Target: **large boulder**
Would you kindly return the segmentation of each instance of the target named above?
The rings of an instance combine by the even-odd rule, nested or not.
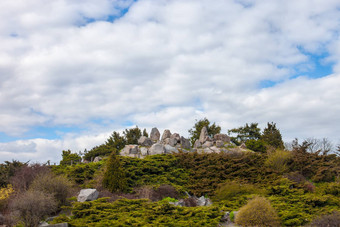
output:
[[[171,134],[170,130],[166,129],[167,130],[164,130],[161,140],[163,142],[168,138],[172,137],[171,136]]]
[[[174,147],[167,144],[163,147],[165,148],[165,153],[169,154],[170,153],[178,153],[179,152],[177,148]]]
[[[206,141],[202,146],[202,148],[208,148],[213,146],[213,142],[210,141]]]
[[[97,199],[99,194],[99,192],[95,189],[82,189],[79,194],[77,198],[78,203],[79,202],[92,201]]]
[[[142,156],[146,156],[149,155],[149,151],[148,148],[144,147],[141,147],[140,150],[140,152]]]
[[[176,146],[178,142],[176,138],[170,138],[169,141],[168,145],[169,144],[171,146],[175,147]]]
[[[149,150],[149,155],[164,154],[166,151],[164,145],[159,143],[155,143],[157,144],[153,144]]]
[[[180,143],[180,138],[181,138],[179,134],[177,133],[173,133],[170,137],[170,139],[174,139],[172,140],[176,141],[176,145],[178,143]]]
[[[181,135],[180,141],[181,147],[184,149],[191,149],[191,147],[189,139],[187,139],[182,136]]]
[[[156,128],[152,128],[150,135],[150,139],[155,142],[159,141],[160,139],[160,133],[158,129]]]
[[[218,146],[219,148],[224,146],[224,142],[221,140],[216,140],[215,144],[217,148]]]
[[[102,157],[96,156],[98,157],[94,157],[96,158],[92,161],[95,163],[98,162],[102,160]]]
[[[200,141],[198,140],[196,140],[194,144],[194,148],[200,148],[202,145]]]
[[[148,147],[152,146],[153,143],[151,139],[145,136],[141,136],[138,140],[138,144],[142,145],[140,146],[144,146]]]
[[[210,199],[208,198],[204,198],[206,197],[202,196],[198,198],[197,201],[197,206],[208,206],[212,205],[212,203]]]
[[[218,141],[216,140],[218,140],[222,141],[226,143],[229,143],[231,141],[229,136],[225,134],[215,134],[214,136],[214,140]]]
[[[139,148],[138,145],[125,145],[125,147],[121,150],[120,154],[124,156],[135,155],[135,154],[139,154],[140,150],[139,152]]]
[[[201,144],[204,144],[208,139],[209,138],[207,128],[205,127],[203,127],[200,134],[199,141]]]

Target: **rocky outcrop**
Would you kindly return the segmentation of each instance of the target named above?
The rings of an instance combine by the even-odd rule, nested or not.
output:
[[[153,144],[149,150],[149,155],[164,154],[166,150],[163,144],[157,143],[155,144]]]
[[[102,159],[103,158],[98,156],[94,158],[93,162],[96,162],[94,163],[101,161]]]
[[[189,139],[187,139],[182,136],[181,136],[180,140],[180,144],[183,149],[191,149],[191,145]]]
[[[152,128],[150,135],[150,139],[154,142],[156,142],[160,140],[160,133],[158,129],[156,128]]]
[[[121,150],[120,154],[123,155],[127,156],[136,155],[140,153],[140,151],[138,145],[125,145],[125,147]]]
[[[199,141],[202,145],[203,144],[209,139],[208,132],[206,127],[203,127],[200,133]]]
[[[170,139],[171,135],[171,134],[170,130],[166,129],[167,130],[164,130],[161,140],[161,141],[163,144],[166,139]]]
[[[82,189],[79,194],[77,198],[78,203],[79,202],[92,201],[97,199],[99,194],[99,192],[95,189]]]
[[[151,139],[145,136],[141,136],[138,140],[138,143],[139,145],[148,147],[152,146],[153,143]]]

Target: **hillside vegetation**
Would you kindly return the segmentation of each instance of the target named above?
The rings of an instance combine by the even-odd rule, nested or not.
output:
[[[105,143],[85,153],[84,158],[91,161],[92,156],[103,156],[103,160],[86,163],[79,161],[81,155],[63,150],[61,164],[52,166],[37,164],[31,165],[14,161],[1,164],[0,181],[1,188],[0,205],[0,222],[9,225],[37,226],[39,222],[48,216],[59,215],[51,223],[68,223],[72,226],[217,226],[222,223],[233,221],[243,226],[303,226],[317,223],[317,226],[336,226],[340,224],[340,157],[325,150],[310,151],[311,142],[305,141],[300,144],[295,140],[291,147],[284,149],[280,132],[274,123],[269,123],[266,129],[261,133],[256,124],[252,123],[243,127],[232,129],[234,146],[245,143],[251,151],[243,152],[219,153],[189,152],[185,150],[172,154],[147,156],[143,159],[123,156],[119,156],[119,151],[126,143],[126,134],[143,135],[138,128],[125,131],[125,136],[121,136],[115,132]],[[100,193],[100,199],[84,203],[77,202],[75,197],[81,188],[96,188]],[[191,131],[191,141],[197,140],[199,131],[205,126],[211,126],[207,118],[197,122]],[[210,198],[213,203],[209,206],[197,206],[193,196]],[[215,123],[211,127],[211,136],[221,131]],[[30,206],[29,218],[27,218],[25,206]],[[180,200],[184,200],[184,206],[174,205]],[[38,195],[39,199],[32,199],[32,195]],[[130,135],[130,139],[136,138]]]

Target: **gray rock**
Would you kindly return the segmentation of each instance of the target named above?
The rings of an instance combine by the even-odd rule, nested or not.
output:
[[[246,143],[242,143],[240,146],[240,148],[245,149],[247,148],[245,144]]]
[[[209,147],[209,149],[216,153],[220,153],[222,151],[220,149],[215,146],[211,146],[213,147]]]
[[[198,198],[197,201],[197,206],[208,206],[212,205],[212,203],[210,199],[208,198],[204,198],[206,197],[202,196]]]
[[[151,139],[145,136],[141,136],[138,140],[138,144],[142,145],[140,146],[144,146],[148,147],[152,146],[153,143]]]
[[[180,143],[180,135],[177,133],[173,133],[170,137],[170,139],[175,139],[176,140],[176,144],[179,143]]]
[[[160,139],[160,133],[158,129],[156,128],[152,128],[150,135],[150,139],[155,142],[159,141]]]
[[[215,134],[214,136],[214,140],[220,140],[224,142],[229,143],[230,141],[230,137],[228,135],[224,134]]]
[[[212,153],[215,152],[208,147],[207,147],[203,149],[200,149],[205,153],[210,154],[208,153]]]
[[[202,145],[199,140],[196,140],[194,144],[194,148],[200,148]]]
[[[92,161],[95,163],[98,162],[102,160],[102,157],[96,156],[98,157],[94,157],[96,158]]]
[[[224,142],[221,140],[216,140],[215,144],[217,148],[218,146],[219,148],[224,146]]]
[[[176,206],[185,206],[185,203],[183,199],[181,199],[176,202],[170,202],[168,203]]]
[[[97,199],[99,194],[99,192],[95,189],[82,189],[79,194],[77,198],[78,203],[79,202],[92,201]]]
[[[121,150],[120,154],[124,156],[128,156],[132,154],[139,154],[139,149],[138,145],[125,145],[125,147]]]
[[[149,153],[148,148],[144,147],[141,147],[140,150],[140,152],[142,156],[146,156],[150,154]]]
[[[163,140],[162,143],[165,144],[169,144],[170,142],[170,138],[167,138]]]
[[[164,145],[157,143],[155,144],[153,144],[149,150],[149,155],[164,154],[166,152],[165,149]]]
[[[170,138],[169,141],[169,145],[175,147],[176,146],[178,142],[176,138]]]
[[[182,148],[185,149],[191,149],[191,145],[189,139],[187,139],[182,136],[180,139],[180,143]]]
[[[170,130],[166,129],[167,130],[164,130],[161,140],[162,142],[166,139],[171,137],[171,133]]]
[[[167,144],[163,147],[165,148],[165,153],[168,153],[166,154],[171,153],[178,153],[179,152],[178,149]]]
[[[207,129],[206,127],[203,127],[200,133],[199,141],[202,145],[203,144],[207,141],[208,136],[209,138],[208,134]]]
[[[213,142],[210,141],[206,141],[202,146],[202,148],[208,148],[213,146]]]
[[[39,227],[51,226],[45,221],[41,222],[40,221]]]

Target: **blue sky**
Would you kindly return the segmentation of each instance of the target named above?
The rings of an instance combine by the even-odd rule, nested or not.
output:
[[[340,2],[333,0],[316,1],[242,0],[237,1],[177,0],[111,0],[85,1],[59,0],[54,1],[34,0],[28,3],[17,0],[6,0],[0,2],[0,118],[0,161],[15,159],[43,161],[47,160],[58,161],[62,150],[67,149],[78,151],[91,148],[104,142],[113,130],[120,131],[136,125],[149,130],[156,126],[161,130],[168,129],[186,136],[196,120],[206,117],[211,121],[221,125],[223,131],[252,122],[258,122],[262,128],[269,122],[276,122],[287,142],[295,138],[304,139],[309,137],[328,138],[335,144],[340,143],[339,113],[340,85],[339,65],[340,55]]]

